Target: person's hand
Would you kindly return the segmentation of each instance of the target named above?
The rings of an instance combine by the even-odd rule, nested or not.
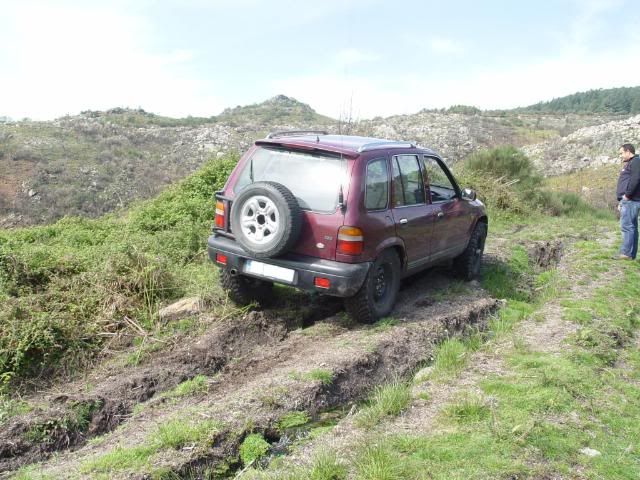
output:
[[[627,200],[627,201],[631,199],[625,194],[624,194],[622,198],[625,200]]]
[[[617,210],[620,211],[621,211],[621,205],[619,202],[617,205]]]

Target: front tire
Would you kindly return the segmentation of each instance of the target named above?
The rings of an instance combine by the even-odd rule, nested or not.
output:
[[[468,245],[464,252],[453,261],[454,269],[459,276],[465,280],[469,281],[478,277],[480,273],[480,269],[487,233],[487,224],[480,222],[476,224]]]
[[[395,252],[391,250],[386,250],[377,258],[371,267],[360,290],[353,297],[345,298],[345,307],[350,316],[358,322],[369,324],[390,313],[395,303],[400,285],[401,267],[400,260]]]
[[[240,306],[245,306],[255,302],[264,306],[271,297],[273,284],[270,282],[252,278],[238,274],[234,275],[227,269],[221,269],[219,276],[220,285],[230,300]]]

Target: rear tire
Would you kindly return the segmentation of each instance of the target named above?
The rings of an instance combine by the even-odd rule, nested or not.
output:
[[[255,258],[272,258],[283,254],[294,246],[300,234],[302,226],[302,211],[295,197],[290,190],[280,183],[264,181],[251,184],[243,188],[233,202],[230,215],[231,227],[238,243]]]
[[[391,250],[385,250],[375,261],[369,271],[361,288],[353,297],[345,298],[345,307],[350,316],[357,322],[369,324],[390,313],[395,303],[400,285],[401,267],[400,260],[395,252]]]
[[[226,269],[221,269],[219,276],[220,285],[230,300],[240,306],[245,306],[255,302],[263,305],[267,304],[269,299],[271,298],[273,283],[237,274],[233,276],[230,271]]]
[[[459,256],[455,258],[453,264],[455,272],[463,279],[469,281],[478,277],[480,273],[480,269],[487,233],[487,224],[480,222],[476,224],[468,245],[464,252]]]

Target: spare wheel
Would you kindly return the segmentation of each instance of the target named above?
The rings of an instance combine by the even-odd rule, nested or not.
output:
[[[302,212],[295,197],[290,190],[280,183],[264,181],[251,184],[242,189],[233,202],[231,210],[231,227],[237,241],[246,251],[255,257],[260,258],[275,257],[284,253],[293,247],[300,233],[302,221]]]

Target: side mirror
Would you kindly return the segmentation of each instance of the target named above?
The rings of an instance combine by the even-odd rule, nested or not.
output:
[[[462,198],[474,201],[476,200],[477,196],[475,191],[469,188],[464,188],[462,191]]]

